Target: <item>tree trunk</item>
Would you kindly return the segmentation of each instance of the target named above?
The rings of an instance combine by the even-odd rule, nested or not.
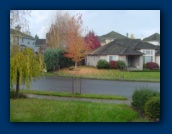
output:
[[[16,80],[17,78],[16,89],[16,97],[19,98],[19,93],[20,85],[19,87],[20,83],[19,84],[20,75],[18,71],[17,70],[17,75]]]
[[[75,68],[77,68],[77,62],[75,62]]]

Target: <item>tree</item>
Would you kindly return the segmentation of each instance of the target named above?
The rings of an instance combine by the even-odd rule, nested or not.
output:
[[[71,16],[66,12],[67,13],[63,13],[59,11],[58,11],[56,15],[55,20],[51,25],[49,29],[47,34],[46,35],[46,39],[47,37],[48,44],[50,48],[57,48],[55,47],[61,48],[65,48],[66,40],[66,35],[68,31],[68,27],[69,21],[71,18]]]
[[[35,38],[35,40],[39,39],[39,37],[36,33]]]
[[[68,32],[66,37],[67,44],[65,57],[71,58],[75,63],[75,69],[77,66],[77,62],[78,62],[85,58],[85,56],[88,52],[89,51],[89,47],[88,46],[84,40],[84,38],[82,36],[84,29],[82,27],[82,16],[81,14],[77,14],[77,15],[71,18],[69,22]]]
[[[28,31],[29,30],[28,21],[26,18],[27,15],[30,15],[30,12],[32,11],[28,10],[10,10],[10,28],[14,27],[15,26],[20,25],[21,26],[23,30]]]
[[[12,45],[10,48],[10,85],[12,89],[16,84],[16,97],[19,97],[19,94],[20,84],[24,84],[29,88],[33,78],[35,79],[37,77],[41,75],[44,68],[45,68],[45,64],[44,64],[42,56],[38,54],[38,55],[34,53],[34,52],[31,48],[27,48],[21,51],[18,45]]]
[[[68,67],[74,63],[71,61],[71,59],[64,57],[64,55],[65,51],[63,49],[55,48],[50,48],[48,49],[44,52],[44,63],[45,61],[47,71],[54,71],[60,68],[67,67]]]
[[[135,39],[134,34],[131,34],[130,38],[133,39]]]
[[[85,41],[89,47],[91,51],[92,50],[95,49],[101,46],[100,43],[99,39],[98,38],[93,31],[89,31],[89,32],[85,37]]]

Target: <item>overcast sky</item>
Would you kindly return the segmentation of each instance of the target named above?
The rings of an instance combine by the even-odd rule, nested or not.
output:
[[[133,33],[136,39],[137,38],[146,37],[151,35],[155,33],[160,33],[160,10],[61,10],[61,12],[67,12],[72,16],[78,13],[81,13],[83,18],[83,23],[84,27],[88,27],[88,30],[93,30],[98,36],[103,35],[113,31],[117,32],[121,34],[126,35],[126,33],[129,33],[129,35]],[[28,18],[29,22],[29,26],[31,34],[34,36],[37,34],[40,38],[45,38],[46,33],[55,15],[59,10],[32,10],[31,13],[30,17]]]

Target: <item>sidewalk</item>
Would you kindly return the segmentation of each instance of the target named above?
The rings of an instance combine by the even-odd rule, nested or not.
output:
[[[26,94],[28,98],[32,98],[43,99],[54,100],[58,100],[73,101],[82,101],[91,102],[106,103],[122,104],[126,104],[130,106],[131,106],[131,99],[125,100],[112,100],[98,99],[85,98],[81,98],[67,97],[50,96],[42,95],[28,94]]]

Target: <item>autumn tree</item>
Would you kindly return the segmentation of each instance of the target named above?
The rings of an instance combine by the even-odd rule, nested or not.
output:
[[[135,38],[134,34],[131,34],[130,38],[132,39],[136,39]]]
[[[20,25],[22,27],[23,31],[28,31],[29,29],[28,21],[26,17],[26,16],[30,15],[31,11],[29,10],[10,10],[10,28],[12,28],[18,25]]]
[[[67,13],[63,13],[59,11],[58,11],[55,18],[55,19],[54,23],[53,21],[49,29],[47,34],[46,35],[46,39],[47,37],[48,44],[50,48],[64,48],[66,43],[66,33],[67,35],[69,24],[68,26],[69,22],[69,21],[72,17],[66,12]]]
[[[92,50],[95,49],[101,46],[100,42],[98,38],[95,34],[94,31],[89,31],[89,32],[85,37],[85,41],[89,47],[91,51]]]
[[[71,59],[73,59],[71,60],[75,62],[75,69],[77,66],[77,62],[78,62],[85,58],[85,56],[88,52],[89,51],[89,47],[88,46],[84,40],[83,35],[84,30],[85,30],[82,26],[82,16],[81,14],[77,14],[77,15],[71,18],[68,24],[69,28],[68,26],[68,31],[66,35],[67,46],[65,50],[66,50],[65,58],[66,57]]]
[[[10,85],[12,89],[16,84],[16,97],[19,97],[19,94],[20,84],[24,84],[29,88],[31,83],[34,77],[34,79],[42,74],[43,69],[45,68],[45,64],[44,64],[42,56],[38,54],[38,55],[34,53],[34,52],[31,48],[27,48],[23,50],[22,51],[18,45],[12,45],[10,49]]]

